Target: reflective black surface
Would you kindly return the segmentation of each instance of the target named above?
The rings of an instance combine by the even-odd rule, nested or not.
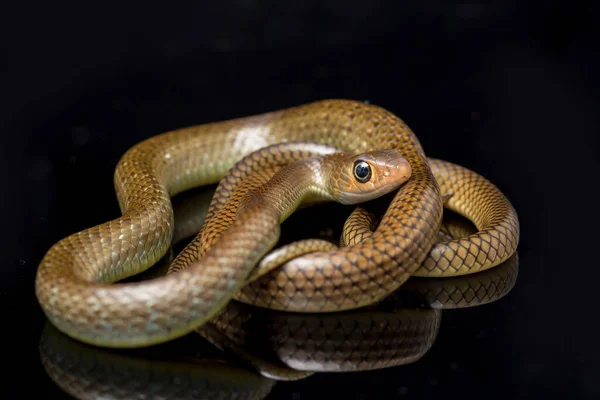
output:
[[[443,311],[434,344],[417,362],[368,372],[320,373],[294,382],[279,382],[270,387],[267,398],[512,398],[597,398],[600,393],[598,378],[599,353],[596,302],[599,278],[596,256],[598,216],[594,177],[598,169],[598,61],[593,50],[598,6],[589,2],[524,2],[504,0],[489,6],[468,6],[444,2],[222,1],[164,3],[136,5],[106,2],[96,5],[73,2],[62,9],[54,3],[18,3],[3,12],[1,72],[3,203],[2,243],[4,259],[0,292],[6,371],[0,391],[1,398],[26,398],[40,392],[53,398],[70,398],[49,378],[39,348],[46,322],[32,292],[36,266],[47,249],[62,237],[119,215],[111,177],[119,157],[133,144],[152,135],[180,127],[263,112],[325,98],[351,98],[381,105],[403,118],[417,134],[429,155],[464,165],[491,179],[511,200],[519,213],[522,231],[519,249],[519,275],[513,290],[498,301],[478,307]],[[197,335],[157,349],[127,352],[132,358],[169,358],[180,364],[188,357],[220,359],[224,356]],[[234,357],[226,356],[236,370],[241,368]]]

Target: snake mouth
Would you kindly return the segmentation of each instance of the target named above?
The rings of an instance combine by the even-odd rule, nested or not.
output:
[[[347,192],[343,194],[339,200],[342,204],[347,205],[353,205],[363,203],[374,200],[401,188],[409,179],[410,175],[406,178],[400,183],[396,182],[387,183],[382,185],[376,189],[372,189],[368,194],[362,193],[355,193]]]
[[[353,205],[367,202],[373,200],[390,193],[401,188],[402,184],[399,185],[390,183],[390,184],[383,185],[379,188],[371,192],[369,196],[365,196],[365,194],[359,193],[345,193],[340,200],[341,203],[345,205]]]

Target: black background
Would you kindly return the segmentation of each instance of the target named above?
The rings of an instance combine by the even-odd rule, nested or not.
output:
[[[166,130],[274,110],[326,98],[367,100],[400,115],[415,131],[429,155],[468,166],[496,183],[512,201],[521,218],[520,273],[516,287],[506,298],[488,306],[444,314],[440,336],[430,353],[415,365],[372,373],[313,377],[303,382],[277,385],[272,398],[312,398],[326,387],[342,398],[436,398],[511,398],[594,397],[600,395],[597,316],[598,286],[596,173],[598,169],[598,65],[594,39],[599,7],[591,2],[499,0],[490,5],[469,5],[440,1],[210,1],[165,3],[91,2],[22,2],[2,11],[1,96],[2,167],[3,257],[0,297],[3,307],[4,360],[24,384],[8,377],[0,388],[18,399],[36,391],[58,396],[63,395],[46,376],[38,361],[37,343],[44,320],[32,292],[36,267],[47,248],[65,235],[114,218],[119,213],[111,178],[118,158],[136,142]]]

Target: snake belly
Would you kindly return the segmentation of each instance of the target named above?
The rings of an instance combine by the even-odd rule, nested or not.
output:
[[[259,115],[179,129],[152,137],[132,147],[121,159],[116,168],[114,182],[122,216],[113,220],[68,236],[52,246],[41,261],[36,278],[36,296],[46,316],[61,331],[81,341],[108,347],[137,347],[165,341],[186,334],[206,322],[228,299],[226,294],[241,284],[246,274],[228,267],[231,259],[242,258],[248,263],[255,263],[262,250],[271,246],[274,239],[269,233],[273,221],[239,219],[228,240],[216,243],[211,258],[178,273],[148,281],[132,283],[113,283],[148,269],[166,253],[171,243],[173,231],[173,210],[169,199],[176,194],[198,186],[217,183],[237,160],[258,149],[280,142],[306,141],[330,145],[349,153],[388,148],[397,149],[411,165],[412,177],[396,194],[372,236],[355,245],[325,252],[311,253],[288,262],[284,272],[289,279],[298,276],[307,264],[314,270],[315,291],[292,303],[307,310],[346,310],[375,302],[398,288],[426,259],[435,241],[441,222],[443,205],[440,190],[418,138],[400,118],[380,107],[350,100],[326,100]],[[500,264],[513,253],[508,251],[501,255],[498,251],[486,259],[487,266]],[[247,248],[245,234],[263,238],[256,248]],[[478,246],[478,238],[476,234],[466,240]],[[345,275],[352,265],[353,275]]]

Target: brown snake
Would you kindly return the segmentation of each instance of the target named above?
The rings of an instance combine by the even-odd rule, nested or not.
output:
[[[477,306],[498,300],[509,292],[516,279],[518,265],[516,253],[503,264],[485,271],[451,278],[425,279],[412,278],[397,291],[376,307],[335,314],[303,314],[275,312],[232,302],[215,318],[197,330],[210,342],[226,352],[212,355],[209,349],[204,350],[203,342],[194,340],[171,347],[160,347],[139,354],[107,352],[103,349],[84,345],[65,336],[48,323],[40,341],[40,356],[46,372],[57,385],[72,396],[83,399],[103,397],[118,398],[264,398],[277,382],[304,379],[319,371],[338,372],[371,370],[409,364],[421,358],[434,345],[440,325],[440,313],[426,308],[460,308]],[[175,224],[173,246],[194,236],[202,227],[214,189],[209,188],[186,193],[173,201]],[[462,218],[445,213],[438,241],[464,237],[476,232],[474,227]],[[341,222],[346,214],[343,209],[328,207],[309,210],[309,216],[325,216],[310,226],[312,237],[319,226],[331,226],[333,221]],[[292,236],[284,238],[284,243],[296,242],[307,213],[302,211],[290,219],[285,229]],[[161,276],[174,258],[171,252],[152,269],[140,276],[145,279]],[[424,309],[411,309],[406,303],[415,304],[411,299],[423,302]],[[233,353],[237,362],[233,364],[226,353]]]
[[[347,100],[329,100],[250,117],[180,129],[150,138],[131,148],[118,163],[115,174],[116,191],[123,215],[114,220],[69,236],[51,247],[41,262],[36,279],[36,295],[48,319],[60,330],[81,341],[108,347],[137,347],[165,341],[186,334],[206,322],[236,294],[243,301],[266,307],[295,311],[335,311],[351,309],[374,303],[395,290],[418,270],[437,275],[475,272],[498,265],[515,252],[519,236],[519,223],[513,206],[495,186],[475,173],[444,162],[428,159],[414,133],[396,116],[380,107]],[[252,206],[236,216],[231,228],[198,260],[191,260],[186,269],[154,280],[136,283],[112,283],[146,270],[162,257],[170,247],[173,231],[173,213],[170,197],[189,188],[218,182],[235,163],[248,154],[269,145],[292,141],[324,143],[350,153],[394,148],[408,161],[412,173],[410,178],[395,195],[375,232],[358,243],[337,249],[311,253],[292,259],[280,268],[241,288],[252,268],[277,240],[278,216]],[[451,195],[445,206],[471,220],[479,231],[467,238],[434,245],[441,221],[443,202],[440,188]],[[219,224],[219,218],[210,217],[206,223]],[[278,197],[275,201],[285,202],[286,198]]]

